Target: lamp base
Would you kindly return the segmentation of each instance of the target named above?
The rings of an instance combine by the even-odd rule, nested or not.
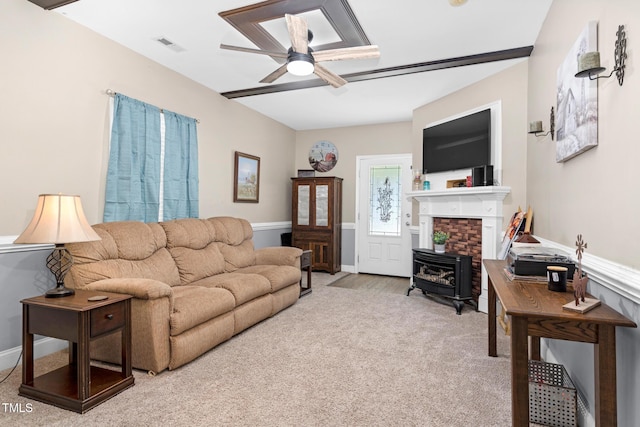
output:
[[[63,244],[56,244],[54,249],[50,255],[46,258],[46,265],[55,276],[57,285],[56,288],[51,289],[45,293],[45,297],[49,297],[53,298],[70,296],[76,293],[75,291],[64,286],[64,277],[73,264],[73,259],[70,253],[66,249]]]
[[[55,288],[49,290],[45,293],[45,297],[50,298],[65,297],[70,296],[75,294],[75,291],[72,289],[66,288],[62,283]]]

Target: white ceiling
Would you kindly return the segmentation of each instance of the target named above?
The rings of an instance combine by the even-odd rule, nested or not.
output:
[[[220,93],[263,86],[259,81],[280,66],[270,56],[219,49],[221,43],[245,47],[256,47],[217,13],[258,2],[253,0],[81,0],[54,10],[127,47]],[[381,57],[376,59],[324,62],[324,66],[339,74],[393,67],[534,45],[552,0],[470,0],[463,6],[453,7],[445,0],[349,0],[349,4],[371,43],[380,46]],[[413,110],[527,59],[512,59],[504,61],[350,83],[338,89],[327,86],[239,98],[235,100],[296,130],[316,129],[411,120]],[[314,42],[329,40],[336,35],[312,14],[308,14],[309,28],[314,31]],[[264,26],[279,40],[288,38],[283,19]],[[157,42],[162,36],[185,50],[177,52]],[[274,83],[281,83],[318,77],[295,77],[287,74]]]

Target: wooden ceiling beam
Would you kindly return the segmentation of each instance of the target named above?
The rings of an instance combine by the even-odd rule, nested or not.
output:
[[[534,46],[523,47],[472,55],[445,59],[379,69],[340,75],[348,82],[353,82],[384,78],[451,68],[529,57]],[[324,86],[328,84],[318,78],[302,81],[278,84],[224,92],[220,94],[229,99],[295,90]]]

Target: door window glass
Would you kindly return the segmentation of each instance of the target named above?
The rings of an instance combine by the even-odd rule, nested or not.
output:
[[[401,236],[401,201],[400,197],[402,193],[401,182],[401,166],[393,165],[395,166],[374,166],[370,168],[369,215],[369,235]]]

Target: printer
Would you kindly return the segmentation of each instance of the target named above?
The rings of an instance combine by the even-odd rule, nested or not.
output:
[[[512,247],[507,256],[507,263],[512,273],[516,275],[525,276],[547,276],[547,266],[562,266],[567,267],[568,271],[567,278],[572,279],[575,269],[575,264],[569,255],[555,248],[544,247],[540,246],[529,246],[525,247]]]

